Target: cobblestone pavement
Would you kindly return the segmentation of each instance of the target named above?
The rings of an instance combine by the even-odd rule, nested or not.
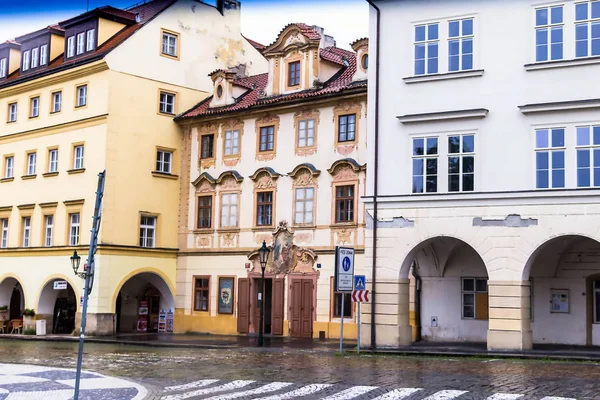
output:
[[[177,349],[95,344],[86,344],[85,370],[135,381],[147,387],[153,399],[172,400],[195,399],[279,399],[292,398],[315,399],[319,398],[346,399],[467,400],[521,400],[600,399],[600,364],[486,359],[482,358],[451,358],[351,355],[337,356],[330,352],[281,349]],[[0,354],[2,362],[74,368],[76,359],[76,343],[0,341]]]

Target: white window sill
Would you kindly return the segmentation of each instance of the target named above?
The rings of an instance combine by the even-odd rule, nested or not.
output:
[[[425,82],[434,81],[438,81],[456,79],[470,78],[475,77],[479,77],[483,76],[485,70],[471,70],[469,71],[460,71],[438,74],[421,75],[408,77],[403,78],[403,81],[407,84]]]
[[[600,64],[600,56],[596,56],[592,57],[585,57],[573,59],[563,60],[549,61],[533,63],[524,65],[525,70],[528,71],[542,70],[560,68],[564,68],[581,66],[588,65]]]

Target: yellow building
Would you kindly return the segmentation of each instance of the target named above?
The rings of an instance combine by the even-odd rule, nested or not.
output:
[[[265,241],[273,249],[266,269],[264,329],[267,334],[300,337],[339,337],[341,317],[345,320],[345,337],[356,338],[356,313],[349,294],[335,293],[333,287],[335,245],[352,246],[357,250],[356,274],[364,273],[364,246],[365,212],[359,199],[365,193],[368,42],[365,38],[352,44],[355,53],[336,47],[334,40],[319,27],[293,23],[284,28],[274,43],[261,49],[269,64],[264,73],[256,75],[242,69],[219,69],[210,74],[214,84],[212,96],[177,118],[183,133],[180,225],[175,328],[176,332],[253,333],[258,331],[261,272],[256,250]],[[345,305],[344,317],[341,311],[342,301]]]
[[[82,256],[87,255],[98,173],[106,169],[106,182],[94,288],[89,303],[88,331],[92,334],[112,334],[116,331],[134,331],[147,325],[147,330],[156,330],[159,310],[173,310],[175,306],[176,272],[181,136],[173,117],[206,97],[213,87],[206,75],[216,68],[230,68],[243,62],[250,73],[266,69],[267,61],[240,33],[238,1],[219,1],[217,8],[192,0],[153,0],[127,10],[102,7],[0,45],[0,306],[9,305],[9,318],[18,318],[24,308],[33,308],[47,323],[49,332],[72,333],[82,294],[83,281],[73,275],[69,258],[76,249]],[[148,315],[140,317],[140,307],[148,307]]]

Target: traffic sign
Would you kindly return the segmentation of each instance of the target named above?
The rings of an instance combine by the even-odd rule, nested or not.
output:
[[[353,248],[341,247],[337,246],[336,248],[335,265],[336,263],[335,272],[335,290],[339,292],[350,292],[353,290],[354,264],[354,254],[355,252]]]
[[[68,285],[66,281],[54,281],[53,286],[54,290],[62,290],[67,289],[67,285]]]
[[[363,275],[355,275],[354,278],[354,290],[357,291],[365,290],[366,288],[366,277]]]
[[[352,301],[360,303],[361,302],[369,302],[369,291],[367,290],[354,290],[352,293]]]

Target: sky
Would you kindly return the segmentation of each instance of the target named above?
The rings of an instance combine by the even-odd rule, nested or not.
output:
[[[245,36],[264,44],[271,44],[283,27],[289,23],[300,22],[323,27],[326,34],[334,36],[339,47],[350,49],[349,43],[357,39],[368,36],[368,22],[369,6],[365,0],[242,0],[242,32]],[[0,0],[0,43],[13,38],[42,28],[86,11],[88,1],[90,9],[106,5],[122,8],[137,4],[140,0]],[[206,0],[207,3],[214,4],[214,0]]]

